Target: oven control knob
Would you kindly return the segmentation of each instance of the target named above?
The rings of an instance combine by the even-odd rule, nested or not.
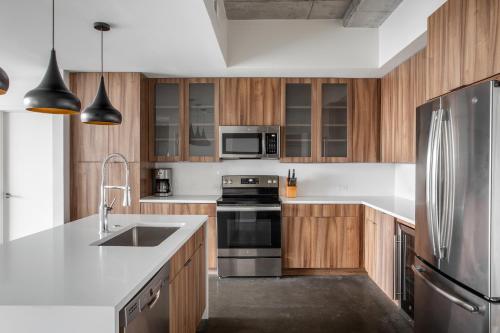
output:
[[[230,178],[228,181],[228,184],[232,184],[232,180]]]
[[[276,184],[277,182],[277,180],[275,179],[271,181],[273,182],[271,183]]]
[[[228,181],[225,179],[223,180],[223,184],[227,184]]]
[[[271,184],[272,182],[271,178],[270,180],[269,178],[267,181],[268,184]]]

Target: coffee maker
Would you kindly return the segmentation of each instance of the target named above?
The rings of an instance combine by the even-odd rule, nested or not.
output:
[[[172,169],[168,168],[153,169],[153,191],[155,196],[159,196],[164,197],[172,195]]]

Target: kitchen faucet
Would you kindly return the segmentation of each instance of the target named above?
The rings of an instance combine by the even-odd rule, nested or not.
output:
[[[112,153],[106,157],[102,164],[101,173],[100,199],[99,210],[99,230],[101,234],[109,232],[108,219],[108,214],[112,209],[115,199],[108,206],[107,195],[107,189],[121,189],[123,192],[123,200],[122,205],[126,207],[130,206],[131,200],[130,196],[129,175],[129,167],[128,162],[125,157],[121,154],[117,153]],[[118,186],[112,185],[107,185],[107,178],[106,174],[108,163],[114,158],[119,159],[125,166],[125,185]]]

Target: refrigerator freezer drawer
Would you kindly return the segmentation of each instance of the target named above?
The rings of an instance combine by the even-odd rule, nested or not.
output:
[[[478,333],[498,332],[493,329],[490,332],[490,314],[491,306],[498,307],[499,305],[492,304],[474,294],[471,293],[438,273],[417,258],[414,266],[415,276],[415,333],[443,332],[466,333],[472,332]]]

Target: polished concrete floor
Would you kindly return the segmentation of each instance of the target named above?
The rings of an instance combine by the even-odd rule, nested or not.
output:
[[[374,283],[366,276],[326,277],[290,277],[278,279],[274,278],[242,278],[220,279],[212,275],[209,280],[210,318],[202,331],[208,333],[249,333],[253,332],[274,333],[316,333],[381,332],[385,333],[396,332],[401,333],[412,332],[412,327],[396,305],[392,303]]]

